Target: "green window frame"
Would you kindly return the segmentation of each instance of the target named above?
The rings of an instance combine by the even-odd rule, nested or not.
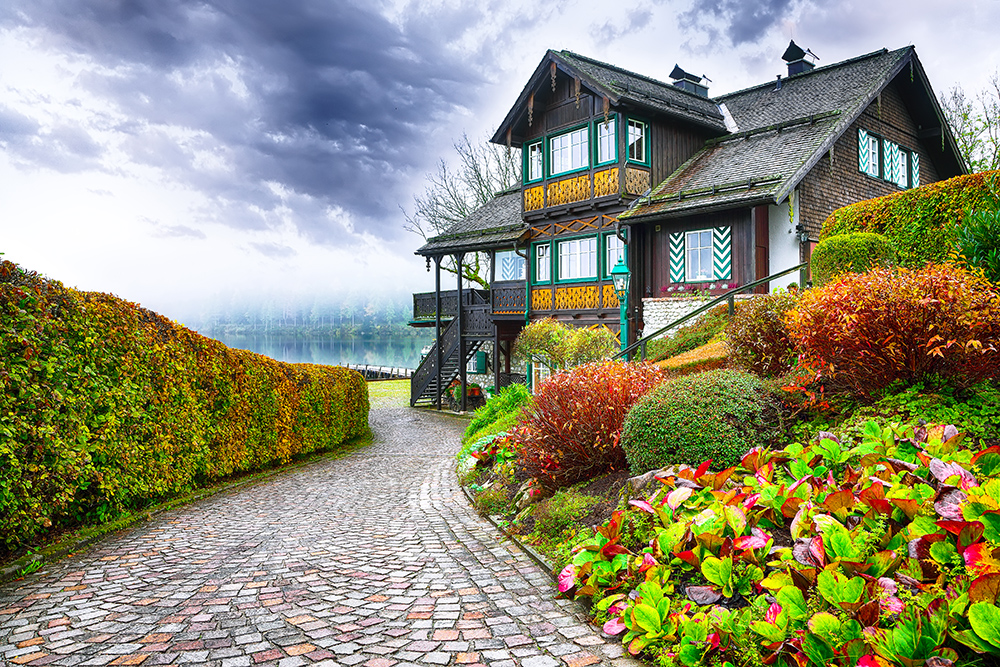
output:
[[[544,154],[543,147],[544,143],[541,139],[527,144],[524,153],[523,175],[525,183],[530,183],[542,180],[544,176]]]
[[[619,256],[625,256],[627,262],[626,246],[614,232],[603,235],[602,244],[602,262],[603,266],[602,275],[605,280],[611,279],[611,272],[617,262]]]
[[[583,125],[555,134],[550,135],[547,140],[547,149],[546,153],[549,176],[558,176],[590,169],[590,136],[589,125]]]
[[[649,144],[649,124],[642,120],[629,117],[626,122],[626,149],[628,161],[649,166],[650,155]]]
[[[901,146],[880,136],[859,127],[858,132],[858,168],[861,173],[894,184],[902,189],[909,189],[920,186],[920,164],[919,153]]]
[[[599,270],[598,236],[584,236],[565,239],[555,240],[555,249],[556,283],[593,281],[597,279]]]
[[[593,130],[594,142],[594,165],[602,165],[617,162],[618,158],[617,148],[618,144],[617,131],[617,117],[611,113],[606,122],[602,119],[595,121]]]
[[[532,278],[534,284],[547,284],[552,282],[552,242],[543,242],[532,245]]]

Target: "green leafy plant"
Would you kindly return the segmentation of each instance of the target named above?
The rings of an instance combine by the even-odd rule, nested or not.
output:
[[[971,268],[980,269],[986,278],[996,285],[1000,283],[1000,202],[995,180],[990,182],[991,203],[967,212],[963,225],[958,231],[956,249],[962,263]]]

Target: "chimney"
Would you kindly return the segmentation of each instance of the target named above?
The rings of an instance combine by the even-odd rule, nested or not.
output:
[[[806,59],[807,54],[815,56],[809,49],[804,50],[796,44],[792,39],[781,58],[786,61],[788,69],[788,76],[790,77],[800,73],[811,71],[815,65]]]
[[[673,85],[681,89],[695,94],[704,98],[708,97],[708,87],[700,82],[704,79],[703,78],[686,72],[676,65],[670,74],[670,78],[674,79]]]

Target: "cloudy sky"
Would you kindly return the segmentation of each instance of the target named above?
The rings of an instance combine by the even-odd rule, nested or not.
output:
[[[773,78],[784,69],[779,57],[791,37],[820,56],[820,66],[879,49],[914,45],[938,93],[960,83],[968,92],[982,89],[1000,65],[995,29],[1000,25],[1000,2],[982,0],[948,4],[939,0],[772,0],[466,1],[350,0],[4,0],[0,5],[0,249],[5,258],[80,288],[114,293],[179,319],[218,294],[332,293],[361,288],[409,292],[432,288],[432,278],[413,254],[421,239],[403,229],[404,217],[438,159],[450,160],[461,134],[484,139],[495,130],[547,48],[567,49],[665,80],[674,64],[712,79],[710,93],[722,94]]]

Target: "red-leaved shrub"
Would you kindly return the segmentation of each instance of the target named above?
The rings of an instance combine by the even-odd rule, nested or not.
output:
[[[653,365],[606,361],[583,365],[554,375],[538,387],[533,403],[526,411],[514,434],[518,445],[518,466],[547,489],[553,490],[615,470],[624,469],[627,464],[619,440],[625,416],[637,400],[663,381],[665,375]]]
[[[874,269],[864,274],[847,274],[821,288],[806,292],[788,318],[789,335],[800,350],[801,363],[819,369],[821,377],[860,396],[869,396],[897,381],[911,383],[930,375],[938,375],[954,387],[967,387],[986,379],[1000,377],[1000,296],[989,282],[952,264],[941,264],[917,270]]]
[[[769,294],[758,295],[747,301],[738,304],[736,311],[726,327],[727,342],[730,348],[730,365],[766,377],[782,375],[795,365],[796,357],[795,348],[789,338],[785,320],[787,313],[795,308],[800,294],[797,290],[793,291],[780,290]]]

